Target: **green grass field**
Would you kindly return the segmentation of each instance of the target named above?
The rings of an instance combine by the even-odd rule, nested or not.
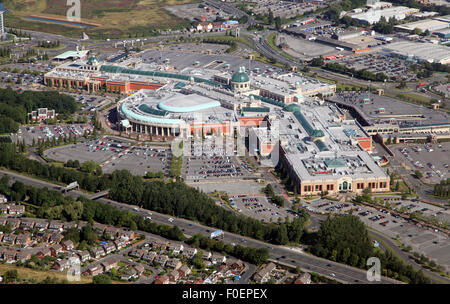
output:
[[[18,28],[49,32],[78,37],[83,31],[93,38],[138,37],[151,34],[157,29],[173,29],[187,26],[189,22],[172,15],[163,7],[175,5],[202,2],[199,0],[81,0],[81,21],[98,24],[101,26],[94,28],[82,28],[28,20],[22,17],[33,15],[37,15],[45,17],[64,18],[69,8],[66,4],[66,0],[4,0],[4,5],[9,11],[5,18],[7,26]]]

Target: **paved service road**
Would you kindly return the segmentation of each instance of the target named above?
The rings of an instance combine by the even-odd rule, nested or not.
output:
[[[380,282],[371,282],[367,280],[366,271],[303,253],[295,250],[274,245],[238,235],[225,232],[223,241],[227,243],[232,243],[259,248],[269,248],[269,252],[270,258],[294,266],[299,266],[306,271],[311,272],[315,272],[331,279],[334,279],[344,283],[373,284],[397,284],[401,282],[389,278],[383,277]],[[200,233],[208,236],[215,228],[204,226],[195,222],[173,217],[173,216],[161,214],[152,211],[151,217],[154,222],[175,225],[179,227],[185,234],[190,235]],[[59,189],[59,186],[40,180],[24,176],[8,171],[0,170],[0,176],[7,175],[26,184],[41,188],[46,187],[52,189]],[[135,206],[119,203],[105,198],[97,200],[103,203],[115,206],[121,209],[137,213],[146,217],[150,211],[142,209],[135,211]],[[80,191],[71,190],[66,194],[75,197],[88,195]],[[172,223],[168,222],[168,218],[175,218]]]

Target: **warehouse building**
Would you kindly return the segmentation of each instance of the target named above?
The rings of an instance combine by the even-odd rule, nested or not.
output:
[[[430,19],[426,19],[428,20],[422,20],[414,22],[398,25],[394,26],[395,29],[399,31],[412,32],[416,29],[416,28],[421,30],[423,32],[427,31],[431,32],[448,28],[450,27],[450,23],[442,21]]]
[[[445,46],[428,43],[418,43],[406,41],[403,41],[390,44],[383,48],[381,52],[387,55],[392,56],[398,57],[419,62],[426,61],[432,63],[434,62],[444,64],[450,64],[450,55],[449,48]]]
[[[376,23],[380,21],[381,17],[383,17],[387,20],[394,18],[398,20],[403,20],[408,16],[418,12],[421,10],[414,8],[410,8],[402,6],[393,7],[382,9],[370,9],[365,12],[351,15],[351,18],[363,23],[368,24],[372,24]]]

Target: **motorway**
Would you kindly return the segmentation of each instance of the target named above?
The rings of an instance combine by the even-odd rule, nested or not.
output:
[[[367,280],[366,271],[310,255],[297,250],[270,244],[260,241],[238,235],[225,232],[223,241],[227,243],[236,244],[240,244],[257,248],[268,248],[269,252],[270,258],[291,265],[293,267],[300,266],[304,271],[311,272],[315,272],[331,279],[334,279],[343,283],[360,284],[397,284],[401,282],[388,278],[382,277],[380,282],[371,282]],[[188,220],[172,217],[174,220],[172,224],[177,226],[188,236],[200,233],[208,236],[215,229]],[[6,175],[10,176],[13,180],[18,180],[24,183],[32,186],[41,188],[46,187],[50,189],[59,189],[60,186],[33,178],[28,177],[4,170],[0,170],[0,176]],[[135,211],[135,206],[120,203],[104,198],[97,201],[114,206],[123,210],[131,211],[143,216],[149,216],[150,211],[142,209]],[[153,221],[158,223],[169,224],[168,219],[172,216],[153,212],[151,216]],[[65,194],[76,198],[80,196],[89,196],[80,191],[72,190]]]

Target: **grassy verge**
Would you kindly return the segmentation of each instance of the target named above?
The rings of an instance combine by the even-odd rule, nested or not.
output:
[[[46,271],[34,270],[29,268],[6,264],[0,264],[0,274],[4,275],[3,274],[8,271],[13,270],[17,270],[19,279],[31,280],[35,280],[38,282],[42,281],[48,277],[54,278],[60,281],[68,279],[66,273],[60,272]],[[90,277],[81,276],[79,281],[69,282],[72,284],[87,284],[92,283],[92,278]]]

